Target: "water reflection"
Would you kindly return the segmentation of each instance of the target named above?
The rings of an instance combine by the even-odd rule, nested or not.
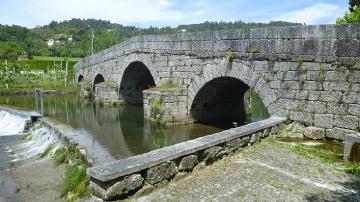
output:
[[[101,107],[89,101],[76,96],[45,96],[44,101],[44,110],[45,116],[51,117],[59,122],[67,124],[71,126],[77,131],[84,134],[101,145],[116,159],[120,159],[178,143],[213,133],[223,130],[218,128],[199,124],[192,124],[184,126],[179,126],[167,128],[160,127],[150,121],[144,120],[142,107],[137,105],[124,105],[116,107]],[[35,103],[33,96],[15,96],[11,97],[0,97],[0,104],[12,106],[23,109],[33,110]],[[99,149],[94,148],[97,152]]]

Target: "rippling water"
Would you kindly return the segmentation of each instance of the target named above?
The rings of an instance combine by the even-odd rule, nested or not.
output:
[[[8,112],[4,111],[0,111],[0,136],[4,136],[15,135],[19,134],[23,132],[25,123],[27,119],[28,118],[21,117],[17,115],[11,114]]]

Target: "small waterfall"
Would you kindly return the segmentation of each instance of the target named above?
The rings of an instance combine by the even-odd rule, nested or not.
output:
[[[22,161],[33,159],[38,159],[39,154],[43,153],[46,150],[51,146],[51,150],[48,156],[50,156],[56,149],[60,147],[59,141],[54,133],[54,131],[49,129],[45,127],[40,124],[36,124],[29,132],[29,134],[24,142],[9,147],[8,152],[12,154],[13,162]]]
[[[28,119],[17,115],[15,115],[5,111],[0,111],[0,136],[4,136],[21,134],[23,132],[25,124]]]

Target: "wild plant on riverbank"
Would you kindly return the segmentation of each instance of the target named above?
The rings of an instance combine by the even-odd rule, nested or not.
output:
[[[62,147],[56,150],[53,156],[54,164],[58,165],[62,163],[66,163],[65,179],[64,180],[61,189],[61,197],[67,196],[69,193],[70,195],[67,200],[70,201],[74,201],[81,197],[88,196],[90,193],[87,187],[90,177],[86,175],[86,170],[89,166],[84,156],[80,152],[78,148],[77,148],[75,144],[71,144],[67,147]]]

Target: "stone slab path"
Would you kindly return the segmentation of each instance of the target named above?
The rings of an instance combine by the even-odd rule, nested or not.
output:
[[[172,182],[154,191],[148,195],[140,197],[132,197],[129,201],[147,202],[148,201],[182,201],[186,202],[191,201],[360,201],[360,177],[353,176],[345,173],[343,165],[340,163],[332,164],[326,163],[315,157],[311,158],[297,154],[290,149],[291,145],[277,141],[273,139],[268,139],[260,143],[223,159],[213,165],[194,171],[194,173],[180,180]]]

